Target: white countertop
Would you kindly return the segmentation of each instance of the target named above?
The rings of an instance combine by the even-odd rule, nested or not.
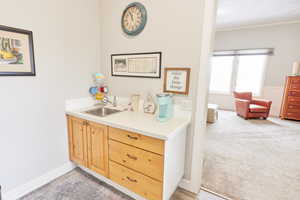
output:
[[[164,140],[167,140],[171,138],[173,134],[180,129],[185,128],[190,124],[190,116],[184,115],[175,115],[173,118],[166,122],[159,122],[154,115],[148,114],[141,112],[122,111],[122,112],[112,114],[105,117],[100,117],[85,113],[83,112],[97,107],[94,106],[93,107],[89,107],[73,110],[67,110],[66,113],[72,116],[77,117],[98,123],[110,126],[116,128],[124,129],[125,130],[139,133],[148,136]]]

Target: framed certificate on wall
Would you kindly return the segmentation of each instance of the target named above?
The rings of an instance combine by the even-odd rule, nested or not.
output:
[[[190,72],[190,68],[167,68],[165,69],[164,78],[164,92],[169,93],[179,94],[188,95],[189,93]]]
[[[112,76],[136,77],[147,78],[160,78],[161,76],[161,52],[153,52],[149,53],[145,53],[125,54],[112,54],[111,57],[111,72]]]

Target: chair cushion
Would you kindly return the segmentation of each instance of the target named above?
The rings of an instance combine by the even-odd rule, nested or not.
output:
[[[263,106],[252,104],[251,103],[249,107],[250,111],[250,112],[255,113],[264,113],[268,112],[268,108]]]

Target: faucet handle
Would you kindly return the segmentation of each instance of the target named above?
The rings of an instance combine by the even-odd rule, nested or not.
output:
[[[116,107],[117,107],[117,96],[114,96],[113,102],[113,106]]]

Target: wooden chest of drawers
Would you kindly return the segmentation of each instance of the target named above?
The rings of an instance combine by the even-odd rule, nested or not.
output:
[[[154,200],[162,199],[163,183],[164,155],[163,156],[164,141],[153,138],[115,128],[109,127],[109,160],[110,178],[114,181],[132,190],[147,199]]]
[[[280,117],[283,119],[289,119],[296,120],[300,120],[300,76],[288,76],[286,80],[285,88],[282,102],[281,111]]]

